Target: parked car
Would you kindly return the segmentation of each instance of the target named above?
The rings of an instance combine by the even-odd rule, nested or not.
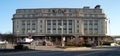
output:
[[[0,41],[0,44],[5,44],[9,43],[5,40],[6,41]]]

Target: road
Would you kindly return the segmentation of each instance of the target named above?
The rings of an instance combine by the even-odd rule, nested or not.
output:
[[[10,52],[4,53],[0,53],[0,56],[120,56],[120,47],[114,48],[116,47],[108,47],[106,48],[97,48],[92,50],[78,51],[48,51],[46,50],[42,51],[44,50],[35,51],[31,51],[17,52]]]

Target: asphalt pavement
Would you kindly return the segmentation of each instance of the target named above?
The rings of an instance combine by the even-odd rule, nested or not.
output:
[[[65,49],[57,48],[54,46],[37,46],[33,49],[35,50],[31,50],[23,51],[25,50],[20,51],[22,50],[7,49],[0,49],[0,56],[120,56],[120,46],[115,47],[117,46],[114,47],[108,46],[107,47],[105,46],[101,47],[87,48],[83,47],[77,48],[69,48]]]

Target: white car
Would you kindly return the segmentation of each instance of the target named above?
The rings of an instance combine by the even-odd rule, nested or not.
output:
[[[0,41],[0,44],[5,44],[9,42],[6,41]]]

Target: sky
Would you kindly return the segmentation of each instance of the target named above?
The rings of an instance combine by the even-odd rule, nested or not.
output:
[[[0,33],[12,33],[13,30],[12,26],[12,22],[13,14],[15,14],[16,10],[16,9],[27,8],[83,8],[85,6],[90,6],[90,8],[93,8],[97,5],[101,5],[101,7],[104,11],[106,13],[107,17],[110,21],[110,23],[108,25],[108,35],[120,35],[120,24],[119,26],[120,22],[119,23],[120,19],[120,13],[119,15],[120,11],[120,0],[0,0]]]

